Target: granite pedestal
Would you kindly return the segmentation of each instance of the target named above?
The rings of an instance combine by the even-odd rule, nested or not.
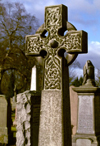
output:
[[[95,106],[94,108],[95,103],[96,102],[94,102],[97,95],[96,95],[98,91],[98,87],[93,86],[91,85],[85,84],[85,85],[78,87],[73,88],[73,90],[77,92],[78,94],[78,115],[77,130],[76,134],[73,136],[72,141],[72,146],[97,146],[98,144],[96,132],[95,125]],[[99,131],[100,133],[100,128]]]

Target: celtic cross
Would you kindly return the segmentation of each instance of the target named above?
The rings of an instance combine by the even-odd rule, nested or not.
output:
[[[45,22],[37,31],[35,35],[30,35],[26,36],[26,55],[31,55],[38,56],[40,55],[44,57],[44,88],[42,92],[41,103],[40,127],[39,134],[39,146],[65,146],[66,144],[71,145],[67,143],[70,138],[70,132],[66,131],[66,127],[70,127],[69,122],[70,114],[69,116],[68,110],[70,105],[69,101],[68,92],[69,88],[68,79],[68,65],[72,63],[75,59],[79,53],[87,53],[87,33],[84,31],[77,31],[75,27],[70,23],[67,20],[67,7],[63,5],[58,5],[54,6],[49,6],[45,8]],[[64,57],[64,52],[67,52],[66,60]],[[64,31],[68,30],[68,31],[64,36]],[[46,36],[46,32],[48,32],[48,35]]]
[[[63,34],[64,32],[67,28],[66,22],[67,20],[67,7],[63,5],[58,5],[56,6],[46,7],[45,10],[45,21],[44,25],[42,25],[36,33],[35,35],[26,36],[26,54],[29,55],[33,55],[35,56],[43,54],[43,55],[47,54],[46,58],[45,59],[45,66],[44,85],[44,89],[61,89],[61,65],[62,67],[61,61],[60,54],[62,54],[61,52],[65,51],[68,53],[86,53],[87,45],[87,33],[83,31],[75,31],[77,30],[72,31],[68,31],[68,32],[64,37]],[[45,35],[44,35],[46,31],[48,32],[48,36],[46,38]],[[84,49],[83,47],[84,45]]]

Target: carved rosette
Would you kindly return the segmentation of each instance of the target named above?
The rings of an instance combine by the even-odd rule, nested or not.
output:
[[[31,146],[30,137],[31,139],[30,135],[31,137],[31,128],[30,130],[31,126],[30,124],[31,114],[30,116],[31,110],[31,93],[30,95],[29,91],[27,91],[23,93],[17,95],[17,125],[16,140],[16,146],[24,146],[28,145],[26,146]]]

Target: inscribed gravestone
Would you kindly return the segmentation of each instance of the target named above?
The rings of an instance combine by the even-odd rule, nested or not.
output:
[[[96,93],[98,89],[99,88],[95,86],[94,73],[94,67],[90,60],[88,60],[85,65],[83,70],[84,76],[83,84],[82,86],[73,88],[73,90],[77,92],[78,94],[79,101],[78,106],[78,118],[77,127],[77,131],[75,136],[73,136],[73,146],[83,146],[84,143],[85,145],[86,146],[98,146],[97,141],[95,133],[96,133],[95,124],[95,117],[94,112],[95,114],[94,102],[96,97]]]
[[[40,124],[39,135],[39,146],[54,146],[71,145],[71,138],[70,117],[70,105],[69,98],[68,69],[68,65],[73,62],[75,58],[76,58],[78,53],[86,53],[87,51],[87,33],[83,31],[76,31],[75,27],[69,23],[67,21],[67,7],[63,5],[59,5],[55,6],[45,7],[45,22],[38,30],[35,35],[26,37],[26,54],[29,55],[40,55],[44,57],[45,57],[44,62],[44,90],[42,91],[41,104]],[[65,51],[69,53],[74,53],[72,54],[68,54],[68,55],[65,60],[64,55]],[[67,28],[68,32],[64,37],[64,32]],[[49,36],[45,37],[45,34],[48,30],[48,35]]]
[[[7,124],[7,102],[4,95],[0,95],[0,143],[4,143],[7,144],[8,142],[8,137]]]

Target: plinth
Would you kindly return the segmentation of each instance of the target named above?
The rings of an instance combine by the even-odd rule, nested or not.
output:
[[[90,84],[85,84],[85,85],[78,87],[73,88],[73,90],[77,92],[78,94],[78,116],[77,127],[77,131],[75,135],[73,136],[72,141],[72,146],[97,146],[98,144],[97,140],[96,131],[95,126],[96,128],[95,121],[96,117],[95,116],[95,99],[97,96],[98,91],[98,87],[96,87],[91,84],[89,85]]]

